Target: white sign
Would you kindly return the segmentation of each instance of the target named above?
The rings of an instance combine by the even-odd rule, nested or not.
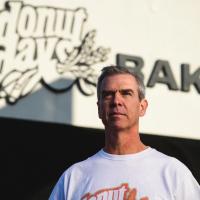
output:
[[[151,0],[112,0],[108,1],[102,0],[91,1],[87,0],[62,0],[56,1],[42,0],[37,2],[32,0],[16,1],[8,1],[2,0],[0,6],[0,116],[4,117],[61,123],[94,128],[103,128],[102,123],[98,118],[96,102],[96,81],[102,66],[122,64],[136,68],[142,74],[144,78],[149,106],[146,114],[141,120],[140,132],[144,133],[200,139],[200,126],[199,122],[200,104],[200,61],[199,57],[200,47],[200,12],[200,2],[196,0],[169,1]]]

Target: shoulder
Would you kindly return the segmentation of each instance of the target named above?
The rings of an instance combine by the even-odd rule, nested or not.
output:
[[[170,173],[171,175],[175,177],[178,176],[184,178],[182,177],[192,176],[190,169],[186,166],[187,165],[178,159],[172,156],[170,156],[166,154],[156,150],[154,150],[154,157],[157,161],[159,164],[159,162],[162,163],[164,172],[166,173]]]
[[[95,154],[91,156],[86,159],[79,162],[77,162],[68,167],[64,172],[62,176],[71,176],[75,174],[77,175],[75,176],[81,175],[86,173],[90,173],[89,172],[93,167],[94,163],[98,162],[99,157],[100,159],[99,153],[100,155],[100,151]]]
[[[151,157],[150,155],[149,160],[158,166],[162,166],[162,169],[167,172],[173,173],[184,174],[189,174],[191,173],[189,169],[183,162],[176,158],[172,156],[166,154],[155,149],[152,149],[151,153]]]
[[[164,164],[164,166],[169,165],[176,160],[175,158],[164,153],[153,148],[150,148],[150,150],[148,154],[147,155],[148,160],[155,165],[159,165],[163,166]]]
[[[171,156],[171,160],[168,166],[168,170],[176,177],[182,178],[191,177],[193,176],[191,171],[190,170],[186,165],[187,164],[185,164],[176,158],[172,157]]]

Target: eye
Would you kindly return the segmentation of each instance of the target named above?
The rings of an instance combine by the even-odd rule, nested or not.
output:
[[[121,93],[123,96],[132,96],[133,94],[134,93],[130,90],[122,90]]]
[[[115,92],[109,91],[103,91],[102,94],[102,98],[104,99],[108,99],[112,98],[112,97],[114,93]]]

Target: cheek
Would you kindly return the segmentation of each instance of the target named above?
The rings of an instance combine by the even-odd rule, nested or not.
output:
[[[99,117],[101,118],[105,118],[106,117],[108,112],[109,112],[109,105],[106,103],[102,103],[104,104],[100,104],[98,107]]]
[[[140,112],[140,106],[136,104],[138,103],[133,103],[135,104],[131,104],[127,110],[128,113],[135,116],[138,115],[140,115],[141,110]]]

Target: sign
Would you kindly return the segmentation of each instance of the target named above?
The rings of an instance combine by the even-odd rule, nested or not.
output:
[[[200,127],[199,123],[200,103],[200,61],[199,57],[200,47],[199,37],[200,33],[200,16],[199,12],[200,4],[197,0],[170,1],[146,0],[107,1],[101,0],[91,1],[87,0],[81,1],[64,0],[54,1],[44,0],[37,2],[31,0],[17,1],[8,1],[2,0],[0,6],[0,117],[6,117],[69,124],[86,127],[97,128],[103,128],[102,123],[98,118],[96,102],[96,83],[100,70],[107,65],[123,65],[135,68],[144,78],[149,106],[146,114],[141,120],[140,132],[153,134],[200,139]]]

